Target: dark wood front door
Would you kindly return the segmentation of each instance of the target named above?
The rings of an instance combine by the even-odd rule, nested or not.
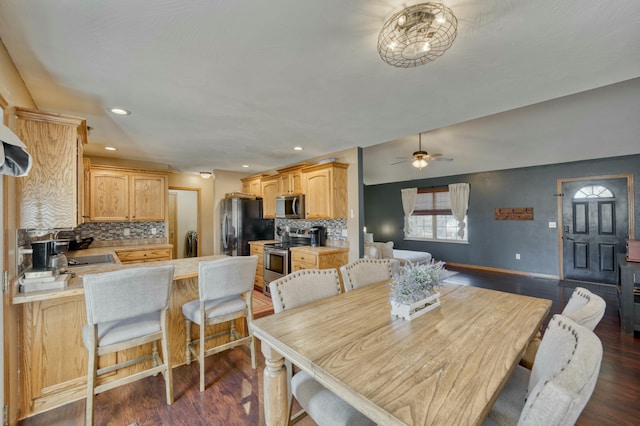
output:
[[[617,253],[624,252],[629,232],[628,207],[628,182],[626,178],[614,178],[612,179],[599,179],[563,182],[562,187],[563,198],[562,209],[563,256],[563,271],[565,279],[613,284],[617,282]]]

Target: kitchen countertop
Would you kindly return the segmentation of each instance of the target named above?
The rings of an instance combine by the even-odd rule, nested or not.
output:
[[[199,261],[214,260],[226,257],[226,255],[217,255],[160,261],[150,263],[128,264],[121,264],[116,255],[116,251],[140,249],[152,249],[173,247],[169,244],[147,244],[138,246],[92,248],[67,253],[68,257],[89,255],[112,254],[116,263],[106,263],[72,267],[68,270],[75,273],[75,277],[71,278],[65,288],[52,290],[23,293],[18,293],[18,279],[14,280],[13,304],[17,304],[49,300],[65,297],[83,295],[82,276],[89,274],[107,272],[129,268],[170,265],[174,265],[174,281],[197,277]]]
[[[277,240],[258,240],[254,241],[250,241],[249,244],[260,245],[264,246],[266,244],[272,244],[279,243],[279,241]]]
[[[325,246],[298,246],[290,247],[290,251],[296,251],[301,250],[309,252],[318,253],[337,253],[344,252],[349,250],[348,246],[344,245],[327,245]],[[277,240],[258,240],[256,241],[250,241],[249,244],[261,245],[279,243],[281,242]]]
[[[350,249],[348,247],[326,246],[316,246],[314,247],[310,246],[299,246],[295,247],[290,247],[290,251],[294,252],[295,251],[302,251],[315,253],[322,254],[337,253],[346,252]]]

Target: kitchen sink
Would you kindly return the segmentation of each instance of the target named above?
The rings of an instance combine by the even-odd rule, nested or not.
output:
[[[116,263],[111,254],[103,254],[99,255],[92,255],[68,256],[68,267],[79,266],[84,266],[89,265],[111,263]]]

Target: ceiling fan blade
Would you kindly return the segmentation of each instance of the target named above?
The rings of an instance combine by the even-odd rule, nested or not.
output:
[[[454,160],[453,158],[449,157],[440,157],[433,158],[434,161],[451,162]]]
[[[395,165],[407,162],[410,160],[408,159],[406,159],[404,160],[392,163],[389,165]]]

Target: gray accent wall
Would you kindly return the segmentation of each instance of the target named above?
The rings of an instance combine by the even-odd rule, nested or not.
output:
[[[559,275],[558,229],[549,229],[548,222],[555,222],[559,225],[557,206],[557,180],[561,179],[621,174],[632,174],[635,183],[634,196],[635,206],[634,217],[636,225],[634,238],[640,240],[640,155],[619,157],[505,170],[364,186],[364,210],[366,231],[374,233],[374,241],[393,241],[395,248],[430,252],[435,259],[456,263],[555,276]],[[470,194],[468,214],[468,244],[403,240],[403,214],[400,189],[414,187],[436,187],[467,181],[470,185]],[[511,207],[534,207],[534,221],[494,220],[494,209]],[[522,256],[520,260],[515,259],[516,252]],[[423,173],[428,177],[428,167]]]

